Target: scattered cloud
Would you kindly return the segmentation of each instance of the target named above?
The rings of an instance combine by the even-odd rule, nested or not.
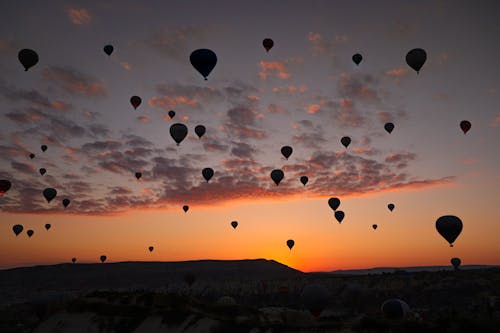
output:
[[[259,73],[259,75],[262,80],[266,80],[269,77],[276,77],[282,79],[289,79],[291,76],[288,69],[285,61],[273,61],[269,62],[265,61],[260,61],[259,64],[261,70]]]
[[[82,95],[90,97],[106,96],[107,91],[103,83],[99,82],[98,80],[75,69],[66,67],[50,66],[52,67],[45,68],[42,73],[42,77],[44,80],[52,82],[59,86],[64,91],[74,95]]]
[[[90,22],[92,18],[90,14],[87,9],[81,8],[70,8],[66,10],[69,19],[73,24],[78,25],[82,25],[90,23]]]

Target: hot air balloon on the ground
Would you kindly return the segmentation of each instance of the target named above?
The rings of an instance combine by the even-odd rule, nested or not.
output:
[[[63,203],[64,208],[67,208],[70,203],[71,203],[70,199],[65,198],[65,199],[62,200],[62,205]]]
[[[31,153],[28,155],[30,159],[33,159],[35,156],[35,154]]]
[[[375,231],[376,230],[378,226],[376,225],[378,224],[373,224],[372,227]]]
[[[463,226],[462,221],[458,217],[450,215],[445,215],[447,216],[442,216],[437,219],[435,226],[440,235],[448,241],[451,247],[453,247],[453,243],[460,234],[462,230]]]
[[[341,140],[342,146],[343,144],[345,148],[347,148],[351,142],[351,141],[350,137],[346,136],[342,137]]]
[[[140,172],[135,172],[135,176],[138,181],[142,176],[142,173]]]
[[[203,135],[204,135],[206,131],[206,127],[202,125],[197,125],[195,128],[195,132],[200,139]]]
[[[274,44],[273,40],[269,38],[265,38],[262,43],[264,48],[265,48],[266,52],[270,52],[269,51],[274,45]]]
[[[284,146],[281,148],[281,152],[283,156],[287,159],[290,157],[293,151],[293,148],[289,146]]]
[[[38,55],[34,50],[28,49],[23,49],[19,51],[18,55],[18,59],[25,69],[25,71],[28,71],[28,69],[34,66],[38,63],[39,59]]]
[[[212,178],[214,174],[214,170],[211,168],[205,168],[202,170],[202,174],[203,178],[207,181],[207,184],[211,178]]]
[[[175,111],[171,110],[168,112],[168,116],[170,117],[171,120],[175,115],[176,114]]]
[[[44,152],[49,148],[45,145],[41,145],[41,149],[43,153]]]
[[[238,222],[237,221],[233,221],[232,220],[231,225],[235,230],[237,228],[238,224]]]
[[[8,180],[0,180],[0,195],[2,195],[6,193],[11,187],[11,182]]]
[[[358,53],[357,53],[352,56],[352,61],[357,65],[359,65],[362,60],[362,55]]]
[[[387,205],[388,209],[392,212],[395,207],[395,205],[391,203]]]
[[[57,191],[53,188],[45,188],[47,189],[43,190],[43,195],[44,197],[47,201],[49,203],[56,197],[57,193]]]
[[[189,210],[189,206],[185,205],[183,206],[183,210],[185,213]]]
[[[394,124],[390,122],[389,122],[384,125],[384,129],[390,134],[393,130],[394,128]]]
[[[207,77],[214,68],[217,62],[217,57],[215,53],[211,50],[207,49],[199,49],[192,52],[190,56],[190,61],[193,67],[203,76],[206,81]]]
[[[100,260],[103,264],[107,259],[108,258],[104,255],[101,255],[103,256],[100,256]]]
[[[276,170],[272,170],[270,175],[272,180],[274,181],[277,186],[278,186],[280,182],[281,182],[284,177],[284,172],[280,169],[274,169]]]
[[[420,48],[416,48],[409,51],[406,56],[406,61],[408,65],[418,73],[424,64],[427,58],[427,54],[426,54],[425,50],[424,50]]]
[[[450,260],[450,261],[455,270],[458,270],[460,265],[461,265],[461,259],[457,257],[455,257]]]
[[[153,246],[149,246],[148,249],[151,253],[154,249],[154,247]]]
[[[51,228],[51,224],[47,224],[49,223],[45,224],[45,228],[47,231]]]
[[[188,134],[188,130],[187,126],[181,123],[175,123],[170,126],[170,134],[171,136],[177,144],[178,145],[182,142],[187,135]]]
[[[345,213],[342,211],[335,211],[334,215],[337,221],[340,223],[342,222],[345,216]]]
[[[77,258],[74,257],[71,259],[72,263],[76,263],[77,259]]]
[[[286,243],[289,249],[291,250],[294,246],[295,242],[293,241],[295,240],[289,239]]]
[[[41,168],[40,167],[39,172],[42,176],[46,173],[46,169],[45,168]]]
[[[471,128],[471,123],[469,121],[465,120],[464,120],[460,122],[460,127],[462,130],[465,135]]]
[[[327,289],[323,285],[319,284],[309,284],[304,287],[300,296],[302,302],[308,311],[315,317],[319,317],[321,313],[325,308],[328,302],[329,294]]]
[[[389,299],[384,302],[381,307],[381,310],[386,318],[391,319],[403,319],[410,311],[410,309],[407,303],[399,299]]]
[[[142,99],[138,96],[132,96],[130,99],[130,101],[131,105],[135,108],[133,109],[137,109],[137,107],[139,107],[142,102]]]
[[[17,224],[13,226],[12,229],[16,236],[18,236],[23,230],[24,229],[22,225],[18,224]]]
[[[301,176],[300,178],[300,182],[305,186],[308,182],[308,177],[306,176]]]
[[[334,197],[330,198],[329,197],[328,204],[333,211],[336,211],[340,204],[340,200],[338,198]]]
[[[104,52],[109,56],[113,53],[114,49],[115,48],[111,45],[105,45],[103,49]]]
[[[31,230],[27,230],[27,234],[29,238],[30,237],[31,238],[34,233],[34,231],[30,229]]]

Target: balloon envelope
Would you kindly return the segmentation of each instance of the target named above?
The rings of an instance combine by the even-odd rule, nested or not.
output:
[[[114,49],[115,48],[111,45],[105,45],[103,49],[105,53],[109,56],[111,55]]]
[[[171,110],[168,112],[168,114],[171,120],[175,115],[176,114],[175,111]]]
[[[357,65],[359,65],[362,60],[362,55],[358,53],[357,53],[352,56],[352,58],[353,62]]]
[[[289,146],[284,146],[281,148],[281,152],[283,156],[287,159],[290,157],[293,151],[293,148]]]
[[[193,67],[207,80],[207,77],[214,68],[217,62],[217,57],[215,53],[211,50],[207,49],[199,49],[192,52],[190,56],[190,61]]]
[[[69,201],[71,200],[66,198],[62,200],[62,205],[63,203],[64,208],[67,208],[71,201]]]
[[[35,156],[35,154],[31,153],[29,155],[30,159],[33,159]]]
[[[271,178],[275,183],[278,186],[280,182],[281,182],[284,177],[284,173],[283,171],[279,169],[274,169],[276,170],[272,170],[271,175],[270,173]]]
[[[132,96],[130,99],[130,101],[131,105],[135,108],[133,109],[137,109],[137,107],[141,105],[142,99],[138,96]]]
[[[273,40],[269,38],[265,38],[262,43],[264,48],[266,49],[266,53],[267,52],[272,48],[274,44]]]
[[[51,224],[45,224],[45,229],[48,230],[51,228]]]
[[[295,243],[294,240],[290,240],[292,239],[288,240],[287,241],[286,243],[290,250],[293,248]]]
[[[334,211],[339,207],[340,203],[341,203],[339,199],[335,197],[333,197],[328,200],[328,204],[333,211]]]
[[[465,135],[471,128],[471,123],[469,121],[465,120],[464,120],[460,122],[460,127],[462,130]]]
[[[342,211],[335,211],[334,215],[335,215],[336,220],[340,223],[342,222],[345,216],[345,213]]]
[[[11,182],[8,180],[0,180],[0,195],[2,195],[8,191],[11,187]]]
[[[372,227],[375,231],[376,230],[378,226],[376,225],[378,224],[373,224]]]
[[[453,243],[460,234],[462,230],[463,226],[462,221],[458,217],[450,215],[445,215],[447,216],[442,216],[437,219],[435,226],[440,235],[448,241],[451,247],[453,246]]]
[[[206,130],[205,126],[201,125],[197,125],[195,128],[195,132],[200,139],[204,134],[205,134]]]
[[[53,188],[45,188],[47,189],[43,190],[43,195],[49,204],[56,196],[57,194],[57,191]]]
[[[427,58],[426,51],[420,48],[416,48],[409,51],[406,56],[406,61],[408,65],[418,73],[424,64]]]
[[[103,256],[100,256],[100,260],[103,264],[106,260],[108,258],[104,255],[101,255]]]
[[[171,136],[177,144],[178,145],[182,142],[187,135],[188,134],[188,130],[187,126],[181,123],[175,123],[170,126],[170,134]]]
[[[186,212],[189,210],[189,206],[185,205],[183,207],[183,211]]]
[[[390,122],[389,122],[384,125],[384,129],[390,134],[393,130],[394,128],[394,124]]]
[[[238,225],[238,222],[237,221],[233,221],[232,220],[231,225],[235,230]]]
[[[306,176],[301,176],[300,178],[300,182],[305,186],[308,182],[308,177]]]
[[[23,230],[23,226],[19,224],[17,224],[13,226],[12,229],[16,236],[18,236]]]
[[[455,270],[457,270],[461,264],[461,259],[456,257],[455,257],[450,260],[450,261]]]
[[[39,172],[42,176],[46,173],[46,169],[45,168],[41,168],[40,167]]]
[[[386,318],[391,319],[401,319],[405,317],[409,312],[409,307],[407,303],[399,299],[391,299],[387,300],[382,304],[381,309]]]
[[[23,49],[19,51],[18,55],[18,59],[25,69],[25,71],[37,64],[39,60],[38,54],[33,50],[29,49]]]
[[[71,259],[72,263],[75,263],[77,260],[77,258],[73,258]]]
[[[328,291],[323,285],[317,284],[309,284],[304,287],[300,296],[302,302],[306,308],[313,316],[318,317],[327,305],[329,294],[328,296]]]
[[[151,252],[155,249],[154,248],[153,246],[149,246],[148,250]]]
[[[48,147],[46,145],[42,145],[41,148],[42,152],[45,152],[46,151]]]
[[[202,175],[204,179],[208,182],[213,177],[214,173],[213,169],[211,168],[204,168],[202,171]]]
[[[391,203],[387,205],[388,209],[392,212],[395,207],[395,205]]]
[[[135,175],[136,179],[138,180],[142,177],[142,173],[140,172],[136,172]]]
[[[29,236],[31,238],[34,233],[34,231],[30,229],[30,230],[27,231],[28,238]]]
[[[348,147],[351,142],[351,141],[350,137],[346,136],[342,137],[341,140],[342,145],[344,145],[346,149]]]

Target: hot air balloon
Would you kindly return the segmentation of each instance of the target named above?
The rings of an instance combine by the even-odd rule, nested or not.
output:
[[[390,122],[389,122],[384,125],[384,129],[390,134],[393,130],[394,128],[394,124]]]
[[[342,137],[340,141],[341,141],[342,145],[346,146],[344,147],[346,148],[348,147],[351,142],[351,141],[350,137],[346,136],[345,136],[343,137]]]
[[[300,182],[305,186],[308,182],[308,177],[306,176],[301,176],[300,178]]]
[[[333,211],[334,211],[338,208],[340,204],[340,200],[338,198],[334,197],[333,197],[328,200],[328,204]]]
[[[171,110],[168,112],[168,114],[171,120],[175,115],[176,114],[175,111]]]
[[[335,211],[334,215],[337,221],[340,223],[342,222],[345,216],[345,213],[342,211]]]
[[[77,259],[77,258],[74,257],[71,259],[72,263],[76,263]]]
[[[2,195],[6,193],[11,187],[11,182],[8,180],[0,180],[0,195]]]
[[[103,49],[105,53],[109,56],[111,55],[114,50],[114,47],[111,45],[105,45]]]
[[[281,152],[283,156],[287,159],[290,157],[293,151],[292,147],[288,146],[284,146],[281,148]]]
[[[45,188],[47,189],[43,190],[43,195],[47,201],[48,203],[56,197],[57,193],[57,191],[53,188]]]
[[[295,240],[290,239],[289,241],[288,239],[286,243],[288,247],[290,250],[294,247],[295,242],[293,241]]]
[[[378,226],[376,225],[378,224],[373,224],[372,227],[375,231],[376,230]]]
[[[426,51],[420,48],[416,48],[409,51],[406,56],[406,61],[408,65],[418,73],[424,64],[427,58]]]
[[[135,108],[133,109],[137,109],[137,107],[141,105],[142,99],[138,96],[132,96],[130,99],[130,101],[131,105]]]
[[[29,236],[31,238],[34,233],[34,231],[30,229],[30,230],[27,231],[28,238]]]
[[[35,154],[31,153],[28,155],[30,159],[33,159],[35,156]]]
[[[45,228],[47,231],[51,228],[51,224],[45,224]]]
[[[189,206],[185,205],[183,206],[183,210],[185,213],[189,210]]]
[[[274,44],[273,40],[269,38],[265,38],[262,43],[267,53],[272,48]]]
[[[17,224],[13,226],[12,229],[16,236],[18,236],[23,230],[24,229],[22,225],[18,224]]]
[[[205,168],[202,170],[202,174],[203,178],[207,181],[207,184],[211,178],[212,178],[214,174],[214,170],[211,168]]]
[[[154,249],[154,247],[153,246],[149,246],[148,248],[151,253]]]
[[[442,216],[437,219],[435,226],[440,235],[448,241],[451,247],[453,247],[453,243],[460,234],[462,230],[463,226],[462,221],[458,217],[450,215],[445,215],[447,216]]]
[[[391,319],[402,319],[408,314],[410,310],[408,304],[405,302],[399,299],[389,299],[384,302],[381,307],[381,310],[386,318]]]
[[[238,225],[238,222],[237,221],[233,221],[232,220],[231,225],[235,230]]]
[[[205,126],[201,125],[197,125],[195,128],[195,132],[200,139],[204,134],[205,134],[206,130]]]
[[[277,186],[278,186],[280,182],[281,182],[284,177],[284,172],[280,169],[274,169],[276,170],[272,170],[270,175],[272,180],[274,181]]]
[[[328,296],[328,291],[323,285],[319,284],[309,284],[304,287],[300,296],[302,302],[308,311],[315,317],[319,317],[321,313],[327,305],[329,294]]]
[[[471,123],[469,121],[465,120],[464,120],[460,122],[460,127],[462,130],[465,135],[471,128]]]
[[[363,58],[361,54],[357,53],[352,56],[352,58],[353,62],[357,65],[359,65]]]
[[[105,255],[101,255],[100,258],[100,260],[103,264],[107,259],[107,257]]]
[[[456,257],[455,257],[450,260],[450,261],[455,270],[459,270],[458,269],[461,264],[461,259]]]
[[[46,169],[45,168],[41,168],[40,167],[39,172],[42,176],[46,173]]]
[[[46,151],[48,147],[45,145],[41,145],[41,149],[43,153],[44,152]]]
[[[392,212],[395,207],[395,205],[391,203],[387,205],[388,209]]]
[[[135,172],[135,176],[138,181],[142,176],[142,173],[140,172]]]
[[[65,198],[65,199],[62,200],[62,205],[63,203],[64,208],[67,208],[70,203],[71,203],[70,199]]]
[[[39,59],[38,55],[34,50],[28,49],[23,49],[19,51],[18,55],[18,59],[25,69],[25,71],[28,71],[28,69],[34,66],[38,63]]]
[[[187,135],[188,134],[188,130],[187,126],[181,123],[175,123],[170,126],[170,134],[171,136],[177,144],[178,145],[182,142]]]
[[[217,57],[215,53],[211,50],[207,49],[199,49],[192,52],[190,56],[190,61],[193,67],[207,80],[207,76],[208,76],[215,66],[217,62]]]

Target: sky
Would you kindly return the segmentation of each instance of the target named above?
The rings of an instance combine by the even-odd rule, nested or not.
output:
[[[389,266],[448,265],[451,257],[460,257],[463,264],[500,264],[500,170],[500,87],[498,1],[483,1],[479,7],[471,1],[210,1],[180,1],[84,1],[2,2],[0,29],[0,179],[10,180],[12,188],[0,197],[0,268],[69,262],[73,256],[80,262],[97,262],[102,254],[111,262],[267,258],[303,271],[321,271]],[[435,222],[441,215],[456,215],[463,221],[463,230],[452,248],[436,231]],[[206,81],[192,66],[188,57],[195,49],[212,49],[218,62]],[[405,63],[405,55],[413,48],[424,48],[428,58],[418,74]],[[40,61],[26,72],[16,56],[24,48],[36,50]],[[176,121],[188,126],[188,137],[177,146],[168,130]],[[339,224],[327,202],[330,197],[339,197],[346,218]],[[283,169],[285,177],[278,187],[269,177],[272,169]],[[50,187],[57,189],[57,197],[48,203],[41,192]],[[207,183],[200,171],[208,166],[216,172]],[[275,46],[267,53],[261,43],[264,38],[272,38]],[[202,124],[208,129],[203,137],[197,138],[193,127]],[[279,151],[285,144],[294,148],[287,161]],[[139,95],[143,102],[136,110],[131,106],[130,96]],[[473,125],[465,136],[458,124],[465,119]],[[11,229],[14,224],[23,224],[23,231],[17,238]],[[357,67],[350,58],[359,52],[364,58]],[[345,135],[353,140],[346,149],[339,141]],[[396,126],[390,135],[383,129],[388,121]],[[109,43],[115,48],[109,57],[102,48]],[[298,179],[305,174],[310,180],[304,187]],[[72,203],[65,209],[60,200],[68,197]],[[287,239],[296,241],[292,250],[286,246]],[[172,120],[167,114],[171,109],[177,113]],[[390,202],[396,206],[392,212],[386,207]],[[31,239],[25,232],[35,230]],[[42,177],[39,167],[48,170]],[[239,221],[235,230],[230,221]],[[143,172],[138,181],[134,173]]]

